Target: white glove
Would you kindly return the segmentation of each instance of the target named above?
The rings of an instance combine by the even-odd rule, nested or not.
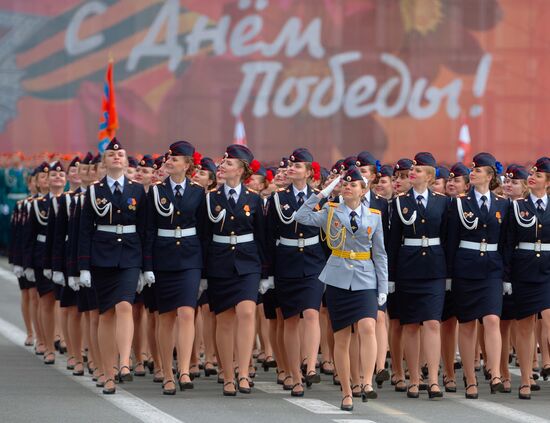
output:
[[[46,276],[46,278],[51,280],[52,278],[52,270],[50,269],[43,269],[43,274],[45,278]]]
[[[70,276],[68,279],[68,285],[73,291],[77,291],[81,288],[80,287],[78,280],[78,277],[76,277]]]
[[[146,283],[144,276],[141,272],[138,278],[138,282],[136,291],[138,294],[141,293]]]
[[[445,280],[446,286],[445,290],[447,291],[451,291],[452,287],[452,279],[449,278]]]
[[[268,289],[274,288],[274,276],[270,276],[266,279],[261,279],[259,287],[259,291],[262,295],[266,293]]]
[[[385,304],[387,300],[387,294],[381,293],[380,293],[378,295],[378,305],[381,306]]]
[[[395,282],[389,281],[388,284],[388,293],[390,294],[395,292]]]
[[[21,278],[24,274],[24,270],[21,266],[15,265],[13,267],[13,271],[14,275],[18,278]]]
[[[512,293],[512,284],[509,282],[503,282],[503,295],[507,295],[505,294],[511,295]]]
[[[52,281],[56,284],[63,286],[65,286],[65,278],[63,273],[58,271],[54,271],[52,277]]]
[[[89,270],[81,270],[80,273],[79,281],[79,285],[84,287],[89,288],[91,287],[91,274]]]
[[[144,283],[148,285],[149,287],[153,284],[155,283],[155,276],[153,272],[151,271],[147,271],[143,273],[143,275]]]
[[[329,196],[337,185],[340,183],[341,177],[339,174],[328,186],[321,191],[321,193],[325,198],[329,197]]]
[[[29,282],[36,282],[34,270],[31,268],[27,268],[24,270],[24,274],[26,278]]]
[[[208,288],[208,283],[206,279],[200,279],[199,289],[198,290],[198,294],[197,298],[201,298],[200,297],[204,291]]]

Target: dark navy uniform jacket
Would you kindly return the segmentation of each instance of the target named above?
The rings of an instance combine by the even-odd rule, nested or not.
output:
[[[23,259],[24,268],[42,269],[44,265],[44,258],[46,255],[46,244],[45,240],[47,233],[48,218],[50,201],[50,194],[41,197],[37,196],[30,201],[30,208],[28,217],[24,232]],[[45,241],[38,241],[39,235]]]
[[[520,242],[550,244],[550,202],[548,202],[544,213],[540,213],[536,210],[536,206],[529,196],[524,199],[517,200],[515,206],[512,202],[508,223],[505,255],[507,264],[506,268],[508,271],[504,279],[511,282],[519,281],[524,282],[550,283],[550,251],[525,250],[516,248]]]
[[[53,270],[53,257],[64,254],[59,250],[54,250],[55,233],[57,229],[60,210],[60,202],[63,201],[63,197],[65,193],[58,196],[51,195],[49,208],[49,212],[47,228],[46,245],[46,253],[43,265],[44,269],[48,269]],[[63,271],[59,267],[54,270]]]
[[[370,194],[369,203],[368,207],[381,211],[383,230],[385,247],[387,252],[389,248],[390,235],[389,232],[389,206],[388,201],[384,198],[378,195],[372,190],[370,190]]]
[[[269,199],[268,216],[268,234],[269,256],[273,259],[272,266],[274,276],[278,278],[300,278],[320,274],[326,263],[326,255],[322,245],[320,228],[314,226],[304,225],[294,221],[288,224],[284,223],[279,216],[274,196],[278,195],[281,213],[285,218],[289,218],[300,208],[294,195],[293,184],[280,190]],[[300,238],[309,238],[319,236],[319,243],[301,248],[293,246],[275,245],[280,237],[296,240]],[[316,193],[308,186],[305,200]],[[326,200],[323,200],[318,209],[322,207]]]
[[[483,220],[473,187],[469,192],[453,200],[450,212],[448,228],[448,241],[447,256],[448,272],[451,277],[465,279],[502,279],[504,267],[502,254],[504,250],[509,207],[509,200],[491,193],[491,200],[490,209],[486,219]],[[498,251],[488,251],[484,252],[477,250],[458,248],[461,240],[479,243],[498,244]],[[477,228],[468,230],[462,221],[464,218],[467,225],[471,226],[476,218],[478,218]],[[462,219],[459,215],[459,200],[462,205]]]
[[[177,202],[169,178],[167,178],[164,182],[151,186],[148,192],[147,210],[147,224],[146,239],[144,249],[144,271],[179,271],[189,269],[203,269],[203,246],[201,241],[204,237],[204,228],[206,216],[205,203],[205,193],[203,188],[187,179],[186,180],[182,198]],[[178,238],[172,237],[162,237],[157,235],[158,229],[176,230],[183,229],[196,228],[196,235]],[[169,216],[163,216],[158,212],[166,213],[173,204],[173,213]],[[154,193],[156,189],[158,196]]]
[[[67,276],[78,277],[80,270],[78,264],[78,242],[80,230],[80,218],[83,204],[85,200],[85,194],[79,186],[72,196],[69,211],[69,215],[67,231],[68,238],[67,243],[67,248],[65,258],[65,263]]]
[[[67,256],[69,252],[68,235],[70,214],[73,198],[75,194],[72,192],[67,192],[57,198],[58,209],[55,220],[55,227],[53,235],[51,261],[51,267],[52,271],[66,272],[67,268]]]
[[[241,191],[235,207],[230,206],[222,186],[209,192],[209,198],[210,210],[215,220],[223,210],[227,210],[225,218],[216,223],[207,218],[206,223],[205,240],[207,244],[206,265],[206,276],[213,278],[228,278],[233,276],[235,272],[239,275],[258,273],[264,278],[268,276],[268,265],[266,255],[266,230],[265,219],[263,215],[263,202],[260,196],[241,184]],[[253,233],[254,241],[233,245],[213,242],[212,235],[229,236],[234,235],[239,236]]]
[[[16,204],[12,213],[10,224],[10,242],[8,256],[8,260],[10,264],[15,265],[22,266],[22,255],[20,239],[22,238],[24,223],[26,209],[24,205],[27,201],[23,200],[19,200]]]
[[[80,221],[80,229],[78,255],[79,266],[80,270],[89,270],[92,266],[99,267],[142,268],[142,252],[146,223],[146,194],[142,185],[132,181],[125,177],[122,196],[119,204],[116,203],[114,196],[107,182],[107,176],[101,180],[88,187]],[[112,233],[96,230],[96,225],[136,225],[136,232],[123,234]],[[112,210],[102,217],[97,214],[91,203],[91,194],[92,186],[95,191],[96,202],[101,208],[112,204]]]
[[[420,209],[414,196],[413,188],[406,193],[401,194],[393,200],[389,248],[389,280],[393,281],[405,279],[443,279],[447,277],[447,271],[445,257],[445,251],[447,239],[447,223],[450,200],[445,196],[428,190],[427,206],[424,211]],[[402,241],[406,238],[420,239],[424,238],[440,238],[440,245],[420,246],[405,246]],[[416,219],[409,225],[405,224],[401,217],[406,221],[410,221],[416,211]]]

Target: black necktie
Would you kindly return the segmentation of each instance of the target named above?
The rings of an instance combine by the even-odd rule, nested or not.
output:
[[[114,184],[114,190],[113,194],[115,201],[119,206],[120,204],[121,198],[122,196],[122,192],[121,187],[118,181],[115,181]]]
[[[304,192],[300,192],[299,191],[298,196],[297,204],[300,206],[304,204],[304,196],[305,196]]]
[[[538,199],[536,203],[537,203],[537,212],[540,212],[538,213],[543,214],[545,210],[543,205],[543,201],[542,199]]]
[[[480,209],[482,218],[484,219],[488,216],[489,210],[488,212],[487,201],[487,197],[484,195],[480,198],[482,202]]]
[[[230,189],[229,192],[229,197],[228,201],[231,207],[236,207],[236,202],[234,197],[236,194],[236,193],[235,189]]]
[[[175,186],[175,192],[176,190],[175,197],[178,198],[178,199],[182,197],[182,186],[178,184],[178,185]]]
[[[350,222],[351,228],[354,233],[357,231],[358,227],[356,219],[357,213],[354,211],[353,210],[350,214]]]
[[[425,211],[425,208],[423,202],[424,197],[422,195],[418,195],[416,199],[417,199],[417,204],[420,211],[423,212]]]

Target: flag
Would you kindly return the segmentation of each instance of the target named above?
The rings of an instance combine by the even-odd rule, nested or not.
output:
[[[463,120],[462,126],[461,124],[458,140],[458,145],[456,155],[457,161],[465,163],[469,163],[471,160],[470,156],[471,148],[471,141],[469,128],[467,122]]]
[[[118,119],[116,110],[114,86],[113,75],[113,60],[110,58],[108,65],[104,83],[104,90],[102,100],[102,120],[100,120],[98,137],[99,141],[98,148],[99,152],[103,153],[110,141],[115,135],[118,128]]]
[[[240,115],[239,115],[236,121],[234,132],[234,138],[233,142],[234,144],[245,145],[246,147],[247,143],[245,129],[244,124]]]

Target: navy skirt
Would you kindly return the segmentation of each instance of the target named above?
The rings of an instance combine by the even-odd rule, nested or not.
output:
[[[60,301],[61,300],[62,286],[54,283],[54,289],[53,287],[54,294],[56,301]]]
[[[67,286],[63,286],[61,290],[61,294],[60,305],[62,307],[70,307],[77,306],[78,298],[78,292],[73,290],[71,287]]]
[[[516,310],[516,318],[519,320],[538,313],[550,308],[550,283],[513,282],[512,283],[513,299],[514,299]]]
[[[24,290],[32,288],[36,288],[36,283],[34,282],[29,282],[24,276],[17,279],[19,284],[20,290]]]
[[[177,308],[185,306],[195,308],[197,303],[198,292],[202,269],[188,269],[181,271],[171,271],[167,272],[159,271],[155,272],[155,281],[157,300],[157,304],[159,313],[164,313],[177,310]]]
[[[354,291],[335,287],[327,284],[325,293],[329,315],[333,331],[336,332],[350,326],[364,318],[372,318],[376,320],[378,311],[377,290],[373,289],[361,290]]]
[[[134,304],[142,304],[144,303],[143,290],[141,293],[137,293],[136,291],[135,297],[133,303]]]
[[[100,315],[114,307],[119,303],[125,301],[132,304],[135,297],[140,270],[139,268],[126,268],[128,269],[113,268],[93,267],[91,271],[93,287],[96,293],[99,311]]]
[[[318,279],[318,275],[315,275],[302,278],[294,278],[290,279],[284,278],[275,278],[275,289],[278,303],[281,309],[284,319],[292,317],[303,312],[304,310],[311,309],[319,310],[321,305],[324,288],[324,284]]]
[[[219,314],[229,309],[234,307],[241,302],[247,300],[256,303],[258,292],[261,273],[254,273],[243,275],[239,275],[234,271],[233,276],[226,278],[208,278],[208,293],[210,308],[215,314]]]
[[[440,321],[442,317],[445,294],[445,279],[404,279],[396,282],[396,290],[399,306],[399,319],[402,325],[407,324],[421,323],[425,321],[432,320]]]
[[[143,296],[143,300],[145,308],[151,313],[158,311],[157,298],[155,284],[149,286],[145,285],[142,292]]]
[[[263,298],[264,315],[266,319],[271,320],[277,320],[276,309],[278,306],[275,289],[269,289],[264,293]]]
[[[43,274],[43,269],[41,268],[34,269],[36,284],[37,291],[40,297],[44,296],[50,293],[55,291],[56,284],[54,284],[51,280],[46,278]]]
[[[455,296],[457,317],[460,324],[483,318],[488,315],[495,315],[500,316],[502,309],[503,295],[502,279],[453,279],[453,283],[452,288]]]
[[[513,295],[505,294],[507,295],[503,295],[503,300],[501,316],[500,315],[501,320],[512,320],[516,319],[516,307]]]
[[[81,312],[86,312],[90,311],[90,309],[88,299],[88,293],[85,291],[90,288],[88,288],[80,287],[79,291],[77,291],[77,303],[78,311]]]
[[[451,318],[456,317],[456,311],[455,300],[454,295],[452,290],[450,291],[445,291],[445,296],[444,303],[443,312],[441,320],[443,322],[448,320]]]
[[[208,289],[205,289],[201,294],[197,302],[197,305],[200,307],[204,305],[209,303],[208,296]]]
[[[397,295],[394,291],[394,293],[388,294],[387,301],[387,312],[389,316],[390,320],[399,320],[399,304]]]

